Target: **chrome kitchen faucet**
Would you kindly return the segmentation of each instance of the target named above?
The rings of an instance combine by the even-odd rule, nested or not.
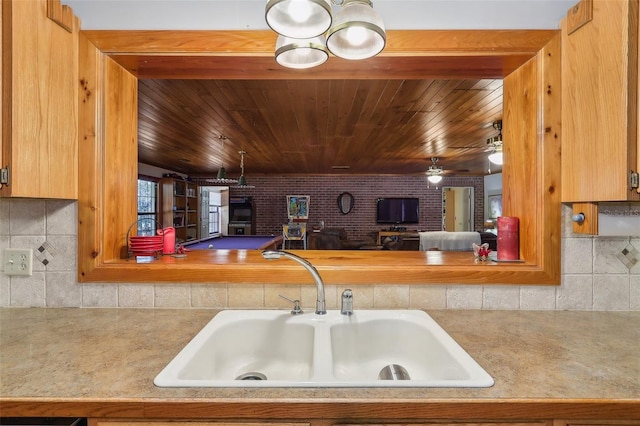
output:
[[[300,264],[313,276],[317,290],[316,307],[315,314],[322,315],[326,314],[326,307],[324,287],[324,283],[317,270],[310,262],[303,258],[283,250],[266,250],[262,252],[262,256],[267,260],[279,259],[283,257],[293,260]]]

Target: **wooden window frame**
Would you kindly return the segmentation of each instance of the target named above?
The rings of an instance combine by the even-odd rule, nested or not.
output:
[[[297,78],[504,78],[504,130],[503,207],[505,215],[520,217],[521,263],[478,264],[466,253],[326,251],[305,251],[304,256],[316,266],[327,284],[472,284],[559,285],[560,279],[561,227],[560,177],[560,31],[457,31],[389,31],[389,42],[384,53],[371,60],[376,66],[359,67],[356,61],[332,61],[313,73],[299,73]],[[137,78],[172,78],[202,78],[205,67],[208,78],[292,78],[292,73],[273,64],[274,33],[267,31],[83,31],[80,37],[80,78],[81,84],[79,121],[80,159],[78,254],[78,278],[80,282],[151,282],[300,284],[309,281],[306,271],[290,262],[266,262],[258,251],[223,255],[212,252],[180,259],[164,256],[159,261],[143,264],[127,260],[122,251],[126,243],[125,232],[135,216],[135,184],[137,177]],[[188,60],[196,66],[180,68]]]

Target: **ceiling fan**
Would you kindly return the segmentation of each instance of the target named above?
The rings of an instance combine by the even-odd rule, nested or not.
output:
[[[437,166],[438,160],[436,156],[431,158],[432,163],[429,167],[426,173],[428,177],[427,176],[428,181],[435,184],[439,183],[443,179],[442,175],[444,174],[444,168],[441,166]]]
[[[433,156],[428,159],[432,162],[427,171],[427,175],[433,174],[434,175],[447,175],[464,174],[469,172],[469,169],[446,169],[441,166],[437,166],[437,164],[443,157],[439,157]]]
[[[493,123],[494,130],[495,128],[498,132],[498,135],[494,137],[487,139],[487,144],[490,148],[487,150],[491,152],[488,157],[490,162],[498,165],[502,165],[503,161],[503,152],[502,127],[502,120],[498,120]]]
[[[484,146],[479,145],[450,147],[450,149],[457,150],[463,150],[467,152],[473,152],[480,149],[483,152],[488,152],[489,154],[487,158],[490,162],[489,167],[489,173],[491,173],[491,164],[501,166],[502,164],[503,145],[502,132],[502,120],[497,120],[492,123],[492,127],[498,132],[498,135],[488,138]]]

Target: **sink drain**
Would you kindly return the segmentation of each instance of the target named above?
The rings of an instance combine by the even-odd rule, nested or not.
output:
[[[391,364],[386,366],[380,371],[378,379],[381,380],[410,380],[410,376],[406,369],[402,366],[397,364]]]
[[[267,380],[267,376],[262,373],[258,372],[249,372],[241,375],[236,378],[235,380]]]

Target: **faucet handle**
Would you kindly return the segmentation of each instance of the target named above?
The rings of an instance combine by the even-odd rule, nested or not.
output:
[[[341,299],[341,314],[349,316],[353,314],[353,294],[351,289],[346,289],[342,292]]]
[[[300,300],[297,299],[295,300],[290,299],[282,295],[278,295],[282,298],[292,303],[294,306],[291,312],[292,315],[296,315],[304,313],[303,312],[300,305]]]

